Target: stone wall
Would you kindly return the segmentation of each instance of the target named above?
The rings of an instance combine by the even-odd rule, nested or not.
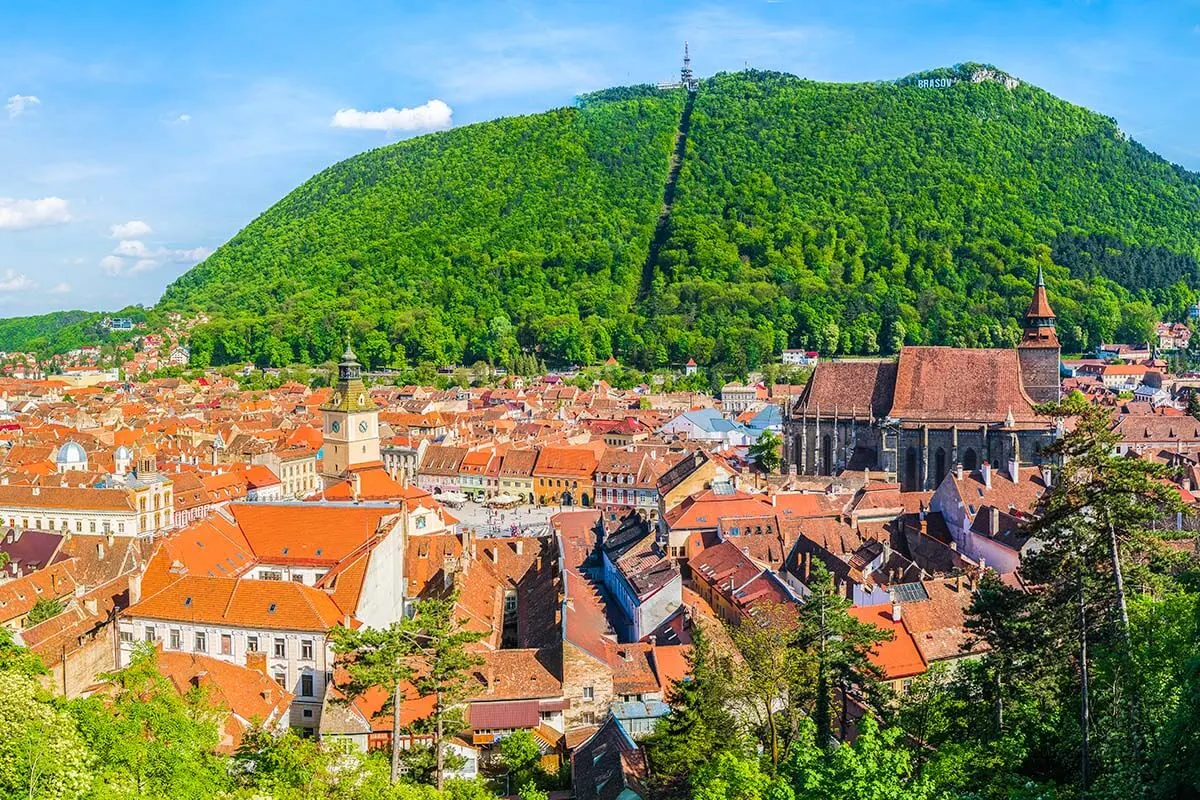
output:
[[[597,725],[603,722],[614,699],[612,669],[565,640],[563,646],[563,695],[571,703],[565,714],[565,725],[568,730],[583,725]],[[584,697],[585,687],[591,687],[592,695],[590,699]]]

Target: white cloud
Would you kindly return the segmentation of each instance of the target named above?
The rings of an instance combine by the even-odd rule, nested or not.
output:
[[[166,117],[165,121],[169,124],[184,124],[189,123],[192,119],[191,115],[187,113],[180,113],[176,114],[171,114]]]
[[[153,231],[149,224],[141,220],[132,220],[111,226],[110,231],[111,238],[123,239],[127,239],[152,233]]]
[[[39,97],[31,95],[23,95],[17,94],[8,98],[6,109],[9,117],[14,118],[19,116],[32,107],[36,105],[40,105],[41,101]]]
[[[150,252],[142,240],[130,240],[122,239],[112,253],[115,255],[136,258],[143,258],[150,256]]]
[[[24,291],[35,287],[36,283],[26,275],[22,273],[18,273],[14,270],[10,268],[4,270],[0,277],[0,292],[10,293]]]
[[[433,99],[420,106],[400,109],[390,108],[378,111],[360,111],[356,109],[343,109],[336,112],[331,121],[331,126],[339,128],[396,131],[424,131],[445,129],[452,125],[452,109],[440,99]]]
[[[70,284],[66,282],[59,282],[50,289],[48,291],[49,294],[65,294],[70,292],[72,288]]]
[[[28,200],[0,197],[0,229],[17,230],[65,223],[71,220],[67,201],[58,197],[50,197]]]
[[[101,259],[100,266],[108,276],[133,276],[154,270],[167,264],[177,264],[192,265],[204,259],[212,252],[207,247],[186,248],[148,247],[143,240],[129,239],[122,239],[110,254]]]

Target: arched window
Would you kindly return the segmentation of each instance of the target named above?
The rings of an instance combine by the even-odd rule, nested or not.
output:
[[[902,485],[905,491],[916,491],[919,487],[917,468],[918,457],[916,448],[909,446],[906,451],[904,474],[902,480]]]
[[[819,473],[828,475],[833,473],[833,454],[832,441],[830,435],[826,434],[823,438],[822,443],[821,468]]]
[[[934,475],[936,484],[940,485],[945,476],[947,470],[946,459],[946,453],[944,448],[939,447],[935,453],[935,468]]]
[[[976,451],[972,448],[967,448],[963,454],[962,463],[965,472],[969,473],[975,470],[978,466],[978,457]]]

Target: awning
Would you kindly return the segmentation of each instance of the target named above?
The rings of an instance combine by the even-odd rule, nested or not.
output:
[[[484,501],[484,505],[494,505],[498,506],[503,505],[512,505],[520,502],[520,499],[507,494],[499,494]]]
[[[466,503],[469,498],[462,494],[455,492],[445,492],[443,493],[434,495],[434,499],[446,505],[461,505]]]

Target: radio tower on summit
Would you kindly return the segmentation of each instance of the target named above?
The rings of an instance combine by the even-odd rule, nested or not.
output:
[[[682,86],[690,92],[696,91],[698,82],[694,76],[691,65],[688,42],[685,41],[684,55],[680,73]]]

